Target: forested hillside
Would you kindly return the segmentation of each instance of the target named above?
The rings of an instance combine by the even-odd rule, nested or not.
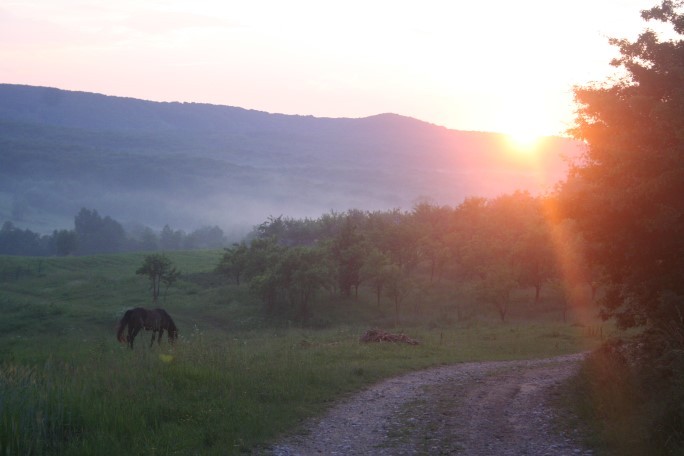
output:
[[[235,230],[244,232],[270,215],[284,214],[295,217],[317,216],[330,210],[410,208],[421,197],[439,204],[458,204],[467,196],[491,197],[518,189],[540,192],[564,176],[566,167],[560,155],[575,155],[578,144],[566,139],[548,138],[542,143],[539,161],[524,160],[512,153],[501,134],[455,131],[398,115],[386,114],[360,119],[333,119],[272,114],[227,106],[187,103],[162,103],[47,88],[2,84],[0,90],[0,221],[12,221],[15,225],[44,233],[71,226],[73,214],[83,207],[95,207],[124,223],[139,222],[158,228],[168,224],[189,230],[206,225],[219,225],[230,233]]]

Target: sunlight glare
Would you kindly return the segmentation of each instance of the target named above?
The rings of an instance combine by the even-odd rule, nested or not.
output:
[[[516,132],[508,133],[507,138],[509,143],[517,153],[530,154],[534,152],[541,139],[541,135],[538,134],[531,131],[525,131],[521,130]]]
[[[548,113],[552,111],[548,103],[548,98],[543,91],[535,90],[534,82],[526,79],[525,75],[520,75],[517,79],[511,78],[512,84],[505,108],[497,112],[496,122],[501,126],[499,130],[505,134],[505,142],[510,152],[520,158],[533,158],[539,150],[542,139],[555,127],[548,122],[552,116]]]

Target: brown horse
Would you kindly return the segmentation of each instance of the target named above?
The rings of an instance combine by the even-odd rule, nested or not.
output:
[[[127,343],[133,350],[133,343],[136,336],[141,329],[153,332],[150,347],[153,345],[156,333],[158,333],[157,339],[158,345],[165,329],[168,333],[168,339],[170,343],[174,342],[178,335],[178,329],[169,314],[163,309],[158,308],[156,309],[135,308],[126,311],[124,315],[120,321],[117,333],[117,339],[122,343]],[[128,327],[128,334],[124,336],[124,329]]]

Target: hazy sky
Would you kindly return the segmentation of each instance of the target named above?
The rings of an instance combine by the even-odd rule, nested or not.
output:
[[[118,0],[96,1],[62,0],[0,0],[0,82],[47,86],[162,101],[190,101],[229,105],[274,112],[332,117],[361,117],[389,111],[457,129],[513,132],[524,130],[547,134],[563,133],[573,117],[572,86],[606,78],[612,72],[608,62],[617,53],[606,41],[611,36],[633,38],[646,27],[638,12],[659,2],[652,0],[491,0],[487,1],[281,0]]]

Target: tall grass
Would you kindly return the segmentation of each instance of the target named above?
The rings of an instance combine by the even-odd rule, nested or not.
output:
[[[319,412],[335,398],[391,375],[432,365],[478,359],[499,359],[546,356],[576,351],[585,347],[576,328],[541,325],[537,327],[496,327],[480,326],[440,332],[412,329],[411,336],[422,340],[418,347],[398,344],[363,344],[358,342],[359,330],[351,328],[321,331],[284,330],[278,333],[270,331],[253,331],[227,337],[205,334],[198,330],[184,336],[172,350],[167,346],[129,350],[103,340],[79,359],[69,362],[50,361],[31,366],[8,362],[2,365],[0,380],[0,454],[112,454],[130,452],[136,454],[237,454],[265,444],[281,433],[292,428],[305,417]]]
[[[565,395],[568,408],[574,409],[577,415],[593,432],[589,433],[591,446],[597,449],[597,454],[616,454],[628,456],[653,455],[684,455],[684,357],[681,352],[662,357],[663,350],[646,356],[638,351],[643,348],[637,337],[624,343],[617,341],[610,341],[591,354],[584,363],[580,372],[566,387]]]
[[[391,344],[361,344],[357,338],[370,327],[395,323],[391,303],[376,304],[372,295],[351,301],[320,295],[307,329],[296,328],[284,315],[268,317],[244,286],[229,285],[211,273],[222,252],[173,252],[168,255],[184,273],[160,305],[167,308],[180,328],[180,339],[172,351],[166,343],[149,349],[149,333],[140,334],[133,352],[117,343],[114,336],[116,322],[126,308],[151,305],[147,281],[133,272],[144,261],[142,253],[54,259],[0,258],[7,271],[21,271],[0,278],[0,454],[236,454],[259,448],[330,405],[331,401],[390,375],[441,364],[475,360],[536,358],[586,350],[598,341],[581,327],[565,324],[550,309],[534,321],[525,318],[524,312],[507,324],[487,323],[485,318],[460,321],[452,308],[455,298],[437,293],[421,293],[420,300],[402,307],[402,326],[390,330],[405,333],[421,342],[418,346]]]

